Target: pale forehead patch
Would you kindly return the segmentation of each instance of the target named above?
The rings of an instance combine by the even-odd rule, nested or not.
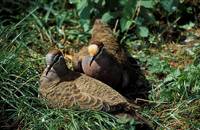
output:
[[[98,53],[99,49],[99,47],[97,45],[93,44],[91,45],[89,45],[88,48],[88,52],[90,56],[94,56]]]

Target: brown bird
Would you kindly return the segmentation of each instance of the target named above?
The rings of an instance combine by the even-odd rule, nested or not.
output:
[[[73,60],[74,62],[78,61],[78,64],[74,64],[74,67],[76,71],[82,72],[105,83],[115,89],[130,100],[137,98],[147,98],[147,94],[150,89],[150,86],[148,82],[142,72],[136,60],[128,55],[125,51],[123,47],[122,47],[118,44],[117,40],[112,31],[107,24],[104,23],[100,20],[96,20],[93,27],[92,32],[92,36],[88,48],[82,48],[80,52],[76,54]]]
[[[68,69],[62,54],[59,50],[51,50],[46,56],[47,67],[45,69],[40,79],[39,96],[47,100],[49,107],[56,108],[69,108],[74,106],[78,106],[82,109],[88,109],[99,110],[107,112],[112,112],[116,113],[118,111],[123,111],[128,113],[132,115],[135,119],[143,122],[148,122],[144,118],[135,111],[138,107],[137,105],[131,104],[121,95],[116,91],[107,85],[97,80],[80,73],[72,71],[73,70]]]
[[[107,85],[97,80],[80,73],[72,71],[73,70],[68,69],[62,54],[59,50],[51,50],[46,56],[47,67],[46,68],[41,76],[40,85],[39,91],[42,97],[44,97],[48,99],[53,107],[70,107],[75,105],[79,105],[81,109],[82,108],[87,108],[101,110],[109,111],[113,107],[117,105],[127,107],[126,109],[133,108],[139,108],[136,106],[134,107],[134,106],[127,102],[127,100],[116,91]]]

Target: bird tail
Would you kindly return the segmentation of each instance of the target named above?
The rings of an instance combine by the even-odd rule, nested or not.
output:
[[[125,113],[119,113],[115,114],[116,117],[120,119],[125,121],[129,121],[134,120],[135,122],[135,129],[138,130],[153,130],[153,128],[152,124],[148,121],[142,116],[138,113],[133,114]]]
[[[128,104],[126,107],[126,113],[130,114],[132,117],[132,119],[133,117],[135,121],[139,122],[139,124],[141,124],[142,126],[142,124],[146,126],[149,126],[150,128],[153,127],[152,123],[138,112],[137,110],[139,109],[135,107],[137,106],[133,104]]]

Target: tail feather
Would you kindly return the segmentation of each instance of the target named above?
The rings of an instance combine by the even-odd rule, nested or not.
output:
[[[132,115],[134,114],[124,113],[118,113],[114,115],[116,116],[116,117],[120,119],[125,121],[129,121],[133,120],[136,121],[135,125],[135,129],[138,130],[153,130],[153,127],[151,123],[145,119],[143,118],[145,117],[140,117],[142,116],[138,114]]]

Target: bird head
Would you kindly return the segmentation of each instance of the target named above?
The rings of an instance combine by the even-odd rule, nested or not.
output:
[[[51,50],[51,52],[50,50],[46,56],[47,69],[46,74],[47,76],[48,72],[52,69],[51,68],[57,64],[62,63],[64,61],[65,62],[63,55],[61,52],[62,51],[56,50]]]
[[[95,42],[97,41],[93,42],[92,41],[91,45],[88,46],[88,52],[91,57],[92,57],[90,62],[90,66],[92,63],[101,52],[104,45],[102,42]]]

